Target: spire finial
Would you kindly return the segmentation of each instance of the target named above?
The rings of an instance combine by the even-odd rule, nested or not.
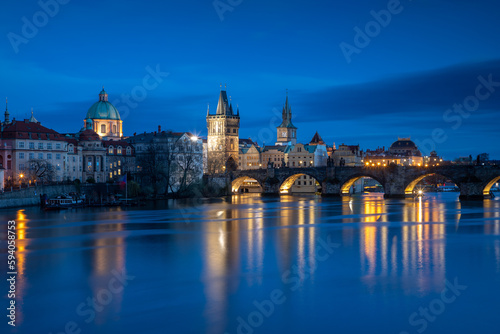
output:
[[[222,92],[222,83],[220,83],[220,89]]]
[[[33,116],[33,107],[31,107],[31,116]]]
[[[225,90],[227,90],[227,83],[225,83]]]
[[[6,96],[6,112],[8,112],[8,99]]]

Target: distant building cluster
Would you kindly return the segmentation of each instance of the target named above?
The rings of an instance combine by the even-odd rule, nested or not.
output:
[[[348,145],[343,143],[337,147],[335,143],[330,146],[325,143],[317,131],[308,144],[297,143],[297,134],[298,128],[292,123],[292,111],[287,94],[282,111],[282,122],[277,128],[277,139],[274,145],[266,145],[260,146],[251,139],[240,139],[238,135],[240,119],[239,110],[234,113],[232,105],[228,100],[226,91],[221,90],[216,114],[212,114],[207,110],[207,121],[208,135],[205,145],[207,156],[204,173],[211,174],[223,173],[228,170],[246,170],[272,167],[277,168],[296,168],[330,166],[349,166],[386,167],[392,164],[410,166],[437,166],[444,161],[434,151],[428,156],[423,156],[414,142],[409,138],[399,138],[386,151],[385,147],[363,151],[359,145]],[[306,174],[296,179],[291,192],[314,192],[320,186]],[[251,189],[256,183],[250,179],[244,183]]]
[[[265,168],[300,168],[330,166],[388,167],[392,164],[399,165],[428,167],[443,164],[443,159],[434,152],[424,157],[411,138],[399,138],[387,150],[385,147],[363,151],[359,145],[327,145],[317,131],[308,143],[297,143],[297,128],[292,121],[292,110],[287,93],[282,112],[282,123],[276,128],[277,134],[275,145],[260,145],[251,139],[240,139],[240,108],[234,108],[225,90],[221,89],[216,112],[206,111],[207,139],[202,139],[189,132],[162,131],[159,125],[157,131],[123,136],[123,122],[118,111],[108,100],[108,94],[103,88],[97,101],[88,109],[82,129],[75,133],[59,133],[43,126],[31,112],[31,118],[22,120],[11,119],[7,103],[3,121],[0,125],[0,171],[3,175],[3,187],[10,187],[25,183],[58,181],[103,182],[116,181],[125,175],[139,182],[152,184],[155,192],[163,193],[176,192],[201,179],[203,174],[214,175],[225,173],[232,170],[247,170]],[[315,180],[304,174],[296,180],[291,190],[295,192],[315,192],[319,186]],[[257,184],[248,179],[247,185],[251,188]],[[472,157],[462,159],[470,164]]]

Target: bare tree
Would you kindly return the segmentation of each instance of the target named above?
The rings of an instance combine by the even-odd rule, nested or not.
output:
[[[163,152],[163,159],[166,165],[164,173],[165,175],[165,180],[166,184],[165,189],[165,195],[168,195],[169,191],[172,192],[174,191],[173,186],[174,180],[175,166],[176,150],[178,152],[177,143],[172,143],[168,141],[167,142],[165,149]]]
[[[192,185],[198,181],[197,175],[200,174],[200,161],[197,162],[196,155],[189,151],[188,154],[180,155],[178,160],[176,164],[179,174],[179,185],[177,191],[178,194],[181,194],[189,189]]]
[[[47,181],[50,182],[55,179],[56,173],[54,166],[46,160],[40,159],[32,159],[28,161],[29,168],[27,172],[28,178],[31,179],[43,182]]]
[[[226,165],[225,164],[225,156],[224,152],[218,151],[214,151],[210,152],[209,150],[207,160],[207,173],[210,175],[218,174],[223,172],[222,166]]]
[[[166,161],[162,158],[162,154],[160,145],[156,143],[152,143],[147,146],[146,152],[137,157],[138,165],[140,168],[139,174],[143,180],[147,180],[152,185],[155,197],[158,193],[158,191],[162,181],[165,180]]]

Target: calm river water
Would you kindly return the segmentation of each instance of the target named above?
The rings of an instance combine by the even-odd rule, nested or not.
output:
[[[500,198],[480,202],[460,202],[456,193],[432,194],[421,200],[385,200],[378,194],[338,199],[304,196],[265,198],[258,196],[235,196],[230,200],[172,201],[141,208],[80,209],[57,212],[42,212],[37,208],[0,211],[2,234],[2,278],[6,275],[7,221],[13,219],[17,221],[17,235],[16,328],[7,325],[8,285],[2,280],[2,327],[13,333],[291,333],[500,333]]]

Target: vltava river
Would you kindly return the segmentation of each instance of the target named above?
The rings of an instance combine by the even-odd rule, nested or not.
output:
[[[378,194],[338,199],[304,196],[265,198],[258,196],[234,196],[231,200],[177,201],[163,202],[143,208],[82,209],[57,212],[42,212],[37,208],[1,211],[2,244],[2,275],[6,275],[7,221],[13,219],[17,222],[17,243],[16,328],[7,325],[8,284],[2,279],[2,327],[13,333],[363,333],[500,333],[500,199],[481,202],[460,202],[456,193],[431,195],[421,200],[385,200]]]

